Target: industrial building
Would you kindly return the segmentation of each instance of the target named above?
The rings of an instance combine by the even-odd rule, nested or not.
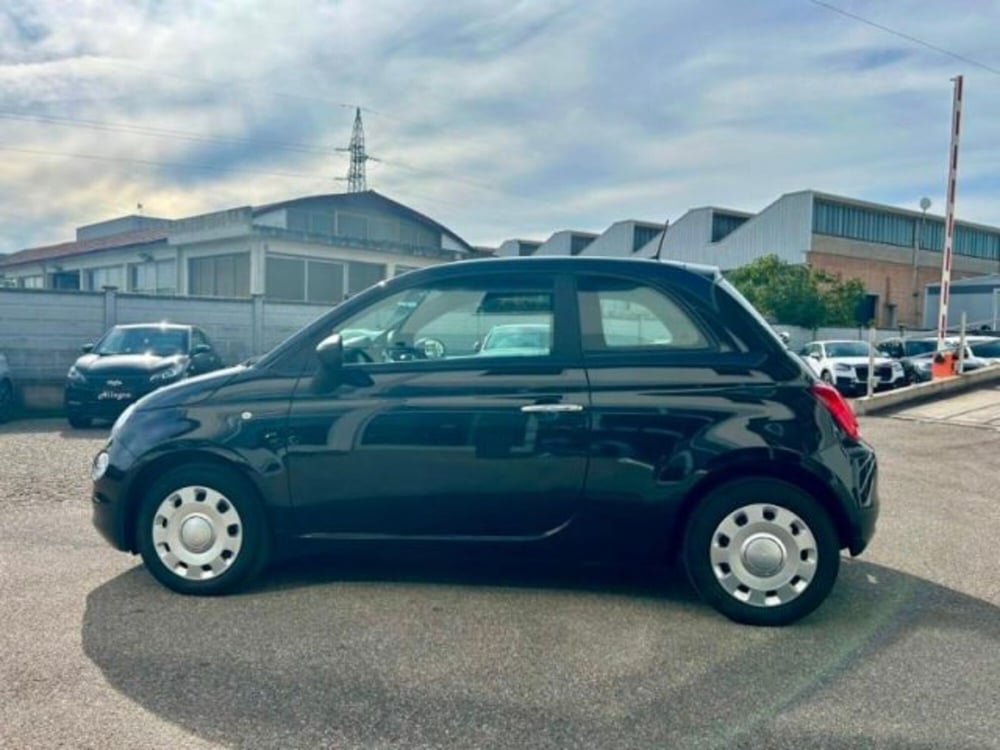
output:
[[[75,240],[55,245],[31,248],[0,257],[0,277],[7,286],[98,291],[110,286],[131,293],[243,298],[258,295],[282,301],[335,303],[381,280],[420,267],[475,255],[474,249],[457,234],[424,215],[374,191],[368,191],[307,197],[261,206],[245,206],[176,220],[130,215],[78,228]]]
[[[970,331],[988,330],[993,331],[1000,331],[1000,273],[984,276],[974,277],[952,282],[949,287],[949,328],[959,327],[962,314],[965,313],[967,326]],[[939,307],[941,284],[937,283],[927,286],[925,293],[924,316],[924,328],[934,328],[937,324],[937,315]]]
[[[790,263],[804,263],[845,277],[862,279],[868,292],[867,318],[875,320],[880,327],[923,326],[925,319],[924,288],[940,279],[944,234],[944,217],[808,190],[785,194],[757,213],[717,207],[693,208],[666,227],[660,258],[710,264],[726,270],[740,267],[771,253]],[[1000,271],[1000,228],[958,221],[955,228],[953,278],[958,279]],[[661,223],[628,221],[615,223],[604,232],[568,254],[654,257],[660,244]],[[561,231],[544,243],[521,240],[501,244],[497,254],[566,254],[565,236],[588,233]]]

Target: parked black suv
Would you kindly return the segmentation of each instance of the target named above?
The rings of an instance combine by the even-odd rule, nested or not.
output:
[[[114,547],[140,553],[152,575],[177,592],[211,594],[233,590],[261,571],[273,551],[325,546],[488,549],[587,560],[667,561],[679,556],[701,596],[732,619],[753,624],[788,624],[822,603],[837,577],[842,547],[859,555],[874,533],[878,505],[875,455],[860,438],[852,410],[835,389],[815,379],[716,270],[642,260],[583,258],[515,258],[440,265],[383,282],[338,307],[254,363],[158,390],[124,413],[94,463],[93,522]],[[499,350],[495,356],[477,346],[495,326],[517,324],[552,330],[547,344]]]
[[[173,383],[190,376],[220,369],[222,362],[205,333],[194,326],[162,323],[113,326],[97,343],[83,346],[83,354],[68,371],[63,404],[72,427],[86,427],[95,419],[115,419],[133,402],[159,387]]]

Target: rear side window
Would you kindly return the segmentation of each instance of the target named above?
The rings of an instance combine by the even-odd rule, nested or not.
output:
[[[611,278],[584,277],[579,280],[578,290],[581,319],[581,336],[584,352],[595,352],[637,349],[656,351],[665,350],[703,350],[717,348],[706,335],[695,319],[681,304],[659,289],[635,282]]]

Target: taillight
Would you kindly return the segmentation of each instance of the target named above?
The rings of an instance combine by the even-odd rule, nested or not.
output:
[[[810,389],[831,414],[838,425],[852,440],[860,440],[860,428],[855,414],[849,402],[831,385],[824,383],[814,383]]]

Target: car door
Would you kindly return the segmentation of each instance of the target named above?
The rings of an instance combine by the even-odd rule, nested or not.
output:
[[[724,449],[764,443],[753,431],[763,418],[762,399],[753,396],[754,366],[747,356],[716,336],[679,296],[667,289],[637,280],[593,275],[580,277],[578,294],[584,359],[591,388],[591,456],[586,487],[587,514],[599,520],[592,526],[613,530],[615,539],[627,539],[631,552],[645,554],[641,539],[663,550],[669,538],[662,525],[668,508],[677,506],[690,488],[695,467]],[[758,374],[761,388],[774,386],[771,381]]]
[[[585,476],[588,397],[586,376],[579,358],[569,282],[549,275],[512,275],[489,273],[415,285],[384,296],[356,314],[332,324],[333,330],[343,331],[345,365],[334,380],[316,363],[299,381],[289,416],[287,461],[291,495],[303,535],[325,538],[385,538],[528,540],[547,538],[569,525],[579,505]],[[516,323],[550,326],[552,333],[548,348],[479,352],[479,345],[494,327]]]

